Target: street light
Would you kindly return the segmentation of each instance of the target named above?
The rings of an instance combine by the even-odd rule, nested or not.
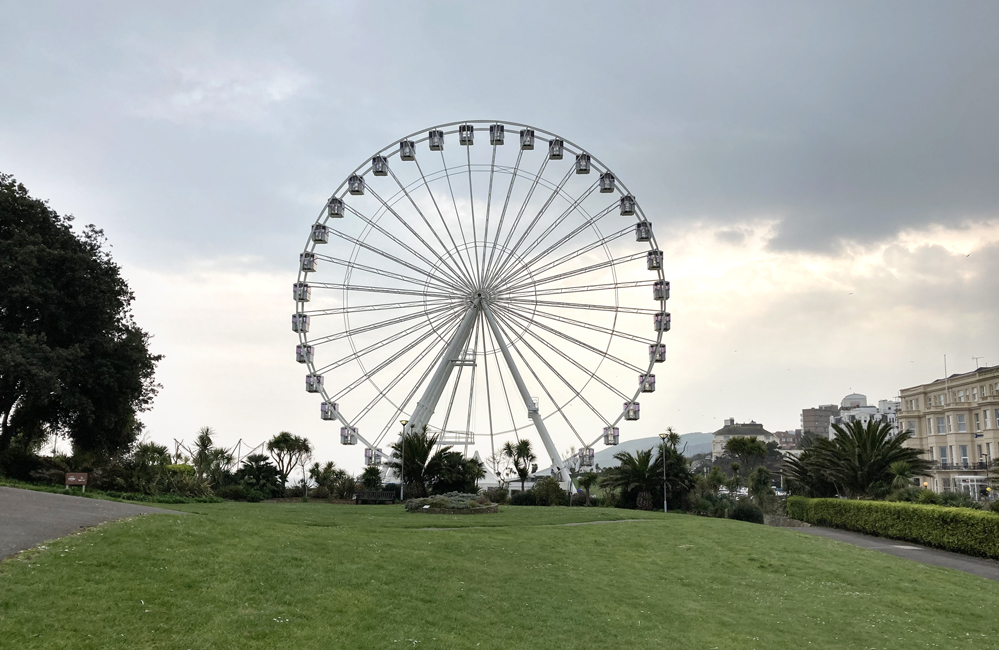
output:
[[[662,442],[662,447],[660,451],[661,459],[663,463],[663,469],[664,513],[667,513],[667,501],[666,478],[665,446],[667,437],[669,436],[669,432],[664,432],[659,434]]]
[[[408,424],[408,420],[401,420],[400,422],[403,427],[401,445],[400,479],[400,501],[404,501],[404,461],[406,426]]]

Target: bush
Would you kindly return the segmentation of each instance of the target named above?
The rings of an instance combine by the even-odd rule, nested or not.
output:
[[[989,506],[989,509],[993,512],[997,514],[999,514],[999,501],[992,501]]]
[[[925,504],[940,504],[940,497],[934,491],[927,489],[923,489],[918,493],[917,498],[918,503]]]
[[[527,491],[520,491],[512,493],[510,497],[510,504],[516,506],[535,506],[537,504],[533,490],[529,490]]]
[[[483,494],[490,502],[502,505],[508,502],[509,498],[509,490],[505,488],[496,487],[498,488],[491,488],[484,491]]]
[[[550,476],[539,479],[531,490],[534,494],[536,505],[543,506],[563,506],[568,505],[568,494],[562,487],[558,480]]]
[[[802,497],[793,497],[788,500],[788,516],[814,524],[845,529],[888,538],[913,542],[965,554],[999,559],[999,515],[970,509],[900,502],[859,501],[840,499],[809,499]]]
[[[405,507],[407,511],[412,512],[419,510],[425,507],[456,510],[474,509],[492,505],[484,495],[455,492],[450,492],[445,494],[405,501]]]
[[[591,506],[595,505],[595,500],[593,496],[590,496],[588,501],[585,493],[580,492],[572,493],[571,502],[571,506]]]
[[[761,524],[764,524],[764,516],[761,508],[747,501],[739,501],[732,510],[730,516],[731,519]]]

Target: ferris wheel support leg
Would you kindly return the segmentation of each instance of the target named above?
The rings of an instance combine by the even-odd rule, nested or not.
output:
[[[562,460],[548,432],[545,424],[526,386],[495,320],[487,306],[483,304],[482,309],[522,397],[529,416],[536,428],[554,465],[559,471],[562,482],[569,484],[571,480],[568,470]]]
[[[478,297],[468,309],[447,347],[427,387],[418,402],[409,421],[404,427],[404,433],[424,430],[436,408],[438,402],[445,388],[456,361],[464,348],[466,342],[470,336],[480,308]]]

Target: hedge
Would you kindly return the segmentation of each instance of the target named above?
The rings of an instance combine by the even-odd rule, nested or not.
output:
[[[840,499],[810,499],[802,497],[790,497],[787,502],[788,516],[813,524],[834,527],[892,539],[908,541],[964,554],[999,559],[999,516],[991,512],[960,508],[902,502],[864,501]]]

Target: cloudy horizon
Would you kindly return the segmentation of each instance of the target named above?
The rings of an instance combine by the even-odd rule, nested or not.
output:
[[[153,441],[191,440],[201,426],[212,426],[225,444],[262,441],[283,429],[307,436],[317,444],[317,458],[358,470],[361,451],[340,446],[330,425],[318,420],[315,396],[305,394],[288,324],[298,256],[325,198],[358,165],[401,136],[449,121],[501,119],[537,125],[576,141],[625,178],[655,226],[672,286],[670,352],[653,399],[643,402],[642,420],[621,432],[627,440],[653,435],[668,425],[682,432],[717,430],[725,418],[761,422],[770,431],[799,428],[801,410],[860,392],[874,402],[943,376],[944,354],[950,374],[999,363],[999,130],[994,126],[999,87],[999,6],[994,3],[679,3],[515,2],[489,6],[460,3],[184,3],[163,7],[115,3],[48,2],[7,6],[0,30],[0,166],[59,212],[103,229],[134,293],[136,321],[152,334],[163,390],[143,420]]]

